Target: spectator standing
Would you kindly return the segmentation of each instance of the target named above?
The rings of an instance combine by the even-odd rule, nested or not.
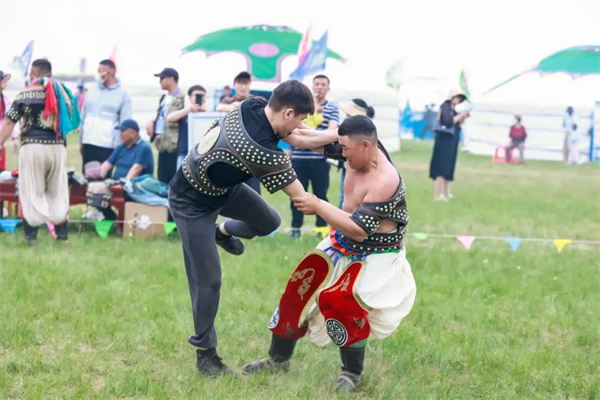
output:
[[[19,151],[19,198],[24,219],[23,224],[26,238],[30,246],[36,246],[38,227],[48,221],[54,224],[58,240],[66,241],[68,237],[68,228],[67,215],[69,207],[69,192],[66,165],[66,143],[65,136],[79,127],[80,117],[74,97],[68,88],[60,82],[51,78],[52,66],[48,60],[38,59],[32,63],[29,76],[31,84],[17,95],[6,115],[0,134],[0,151],[13,131],[16,122],[20,120],[21,134],[21,147]]]
[[[0,71],[0,130],[2,129],[4,122],[3,121],[7,111],[10,107],[12,103],[8,97],[3,93],[6,89],[11,76],[10,74],[6,74]],[[2,148],[0,151],[0,172],[7,167],[5,167],[6,161],[6,149]],[[13,131],[10,136],[11,136],[13,144],[13,148],[15,152],[18,150],[18,134],[16,129],[13,129]]]
[[[435,130],[435,137],[434,148],[430,165],[430,178],[435,181],[435,190],[434,199],[437,201],[446,201],[452,198],[451,185],[454,179],[454,174],[458,151],[460,126],[465,119],[471,116],[469,113],[465,113],[457,114],[455,107],[467,99],[462,91],[458,90],[452,90],[446,100],[440,107],[438,115],[439,124],[441,129]]]
[[[566,113],[563,119],[563,127],[565,134],[563,144],[563,160],[566,164],[579,163],[579,154],[577,150],[577,141],[578,143],[577,131],[578,127],[576,122],[577,120],[573,107],[569,106],[566,110]]]
[[[88,162],[95,161],[101,163],[107,160],[114,150],[121,142],[119,132],[116,127],[124,121],[132,118],[132,101],[130,96],[123,90],[121,82],[116,76],[116,66],[112,60],[103,60],[99,63],[98,70],[99,77],[97,83],[97,88],[86,93],[82,108],[80,136],[81,144],[80,150],[82,155],[83,161],[82,169]]]
[[[167,115],[166,122],[179,122],[179,132],[178,155],[176,170],[177,168],[178,170],[189,150],[188,139],[188,113],[205,112],[206,108],[205,104],[206,100],[206,91],[204,87],[200,85],[194,85],[188,89],[188,98],[190,102],[189,106],[177,111],[174,111]],[[200,104],[197,103],[197,97],[201,97]]]
[[[327,201],[327,193],[329,186],[329,177],[330,165],[328,164],[324,155],[308,149],[300,149],[294,148],[292,152],[291,162],[293,167],[297,174],[299,180],[307,192],[310,183],[313,192],[318,198]],[[318,131],[338,129],[340,120],[338,107],[328,101],[326,97],[330,90],[330,81],[328,77],[324,75],[318,75],[313,78],[312,92],[315,105],[315,114],[321,114],[317,120],[322,121],[316,128]],[[298,239],[301,235],[301,230],[304,220],[304,214],[301,212],[290,201],[290,205],[292,212],[292,228],[290,236]],[[317,215],[316,218],[316,227],[322,227],[327,226],[326,220]],[[311,119],[315,120],[314,115]]]
[[[177,169],[177,160],[179,152],[179,121],[172,122],[168,122],[166,117],[173,112],[181,110],[184,108],[185,95],[178,86],[179,76],[178,72],[172,68],[166,68],[161,72],[154,75],[160,79],[161,89],[166,90],[168,94],[163,94],[160,99],[156,117],[154,120],[148,122],[146,129],[148,134],[155,143],[159,153],[158,160],[158,171],[157,175],[158,179],[164,183],[168,184],[174,176]]]

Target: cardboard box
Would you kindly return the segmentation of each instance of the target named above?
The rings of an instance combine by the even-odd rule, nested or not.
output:
[[[125,220],[123,230],[123,234],[126,238],[131,235],[143,238],[150,238],[165,237],[164,224],[168,219],[168,209],[163,206],[150,206],[145,204],[133,202],[125,202]]]

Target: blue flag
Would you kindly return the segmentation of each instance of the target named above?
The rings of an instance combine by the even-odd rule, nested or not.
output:
[[[404,132],[412,130],[413,126],[412,121],[412,111],[409,102],[407,101],[406,105],[403,111],[401,122],[401,127]]]
[[[305,76],[325,69],[328,51],[327,46],[327,33],[326,31],[319,41],[315,42],[295,71],[290,74],[290,78],[298,80],[302,80]]]
[[[0,226],[2,230],[9,233],[13,233],[19,221],[18,219],[0,219]]]
[[[506,242],[510,245],[514,253],[517,250],[522,241],[522,239],[518,238],[505,238]]]
[[[20,57],[15,57],[12,64],[13,68],[18,69],[23,73],[23,77],[27,77],[29,65],[31,61],[33,52],[33,45],[34,41],[30,41]]]

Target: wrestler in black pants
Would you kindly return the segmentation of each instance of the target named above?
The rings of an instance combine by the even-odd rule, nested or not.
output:
[[[189,343],[199,348],[208,349],[217,347],[217,337],[214,325],[219,303],[221,282],[221,270],[215,235],[215,224],[218,216],[221,215],[232,219],[225,222],[225,229],[229,234],[246,239],[268,235],[279,227],[281,220],[279,215],[263,198],[247,185],[242,183],[235,186],[222,196],[216,197],[205,196],[192,187],[179,169],[170,184],[169,195],[170,208],[182,242],[185,264],[192,304],[195,331],[195,335],[189,337]]]
[[[329,186],[329,178],[330,166],[325,159],[321,160],[316,159],[312,160],[300,160],[292,159],[292,165],[297,175],[298,179],[302,184],[305,189],[308,193],[309,181],[312,185],[312,191],[318,198],[327,202],[327,193]],[[292,228],[301,228],[304,221],[304,214],[298,210],[291,201],[292,217]],[[324,219],[317,215],[316,222],[316,227],[326,227],[327,223]]]

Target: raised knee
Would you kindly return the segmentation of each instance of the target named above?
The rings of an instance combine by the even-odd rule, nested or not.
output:
[[[273,211],[272,215],[267,220],[266,218],[261,228],[257,232],[257,236],[265,236],[269,235],[280,227],[281,221],[281,217],[277,212]]]

